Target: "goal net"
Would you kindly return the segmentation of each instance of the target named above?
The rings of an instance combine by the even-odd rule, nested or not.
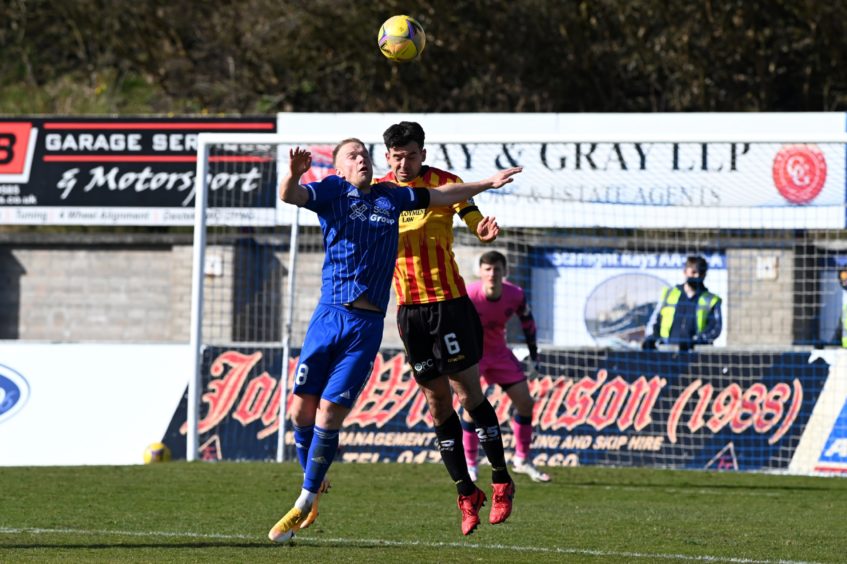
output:
[[[529,384],[535,400],[533,458],[536,465],[615,465],[809,472],[837,469],[847,424],[842,348],[836,338],[844,296],[838,270],[847,264],[845,225],[845,144],[840,138],[654,136],[629,132],[614,137],[522,136],[459,136],[427,139],[428,164],[476,181],[517,163],[525,168],[512,184],[474,198],[483,215],[495,216],[503,231],[493,245],[481,245],[457,218],[453,250],[466,282],[475,281],[479,256],[486,250],[500,250],[508,259],[508,279],[524,288],[537,323],[541,371]],[[198,374],[187,395],[185,418],[168,431],[186,444],[187,458],[278,459],[294,457],[290,423],[285,421],[297,355],[320,291],[323,248],[319,223],[314,213],[278,202],[277,189],[293,145],[310,149],[314,162],[303,183],[332,174],[331,152],[338,139],[239,134],[202,134],[199,142],[192,341]],[[395,322],[393,295],[386,318],[382,351],[342,433],[340,460],[414,462],[438,460],[431,420],[407,366]],[[713,342],[686,349],[659,341],[655,350],[642,350],[665,291],[683,283],[687,257],[700,256],[709,264],[704,284],[720,301],[720,330]],[[508,453],[513,450],[508,397],[498,387],[488,392],[502,423]],[[521,329],[514,319],[507,338],[520,360],[528,355]],[[364,139],[374,157],[376,178],[387,172],[379,139]]]

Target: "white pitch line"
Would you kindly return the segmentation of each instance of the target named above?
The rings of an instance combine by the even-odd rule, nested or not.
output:
[[[209,533],[180,532],[158,531],[132,531],[110,530],[90,530],[63,528],[38,528],[24,527],[20,528],[8,527],[0,527],[0,534],[76,534],[89,536],[98,535],[131,536],[129,537],[166,537],[212,539],[233,540],[254,540],[258,537],[254,535],[223,534]]]
[[[726,562],[734,564],[816,564],[809,561],[781,560],[764,560],[744,558],[702,555],[702,556],[679,554],[613,551],[558,547],[552,548],[496,544],[482,544],[451,542],[397,541],[377,539],[318,538],[296,537],[296,543],[323,545],[339,544],[349,546],[380,546],[442,548],[507,550],[528,553],[563,554],[601,557],[674,560],[698,562]],[[258,540],[263,537],[256,535],[203,533],[189,532],[155,531],[90,530],[62,528],[0,527],[0,534],[68,534],[92,536],[108,535],[153,538],[185,538],[231,540]]]
[[[680,493],[706,495],[730,495],[729,493],[720,490],[714,489],[678,487],[672,488],[662,488],[661,493],[671,494]],[[608,491],[622,491],[645,492],[648,488],[640,486],[616,486],[609,485],[601,486],[589,484],[570,484],[565,487],[577,489],[596,489],[599,487]],[[784,493],[771,491],[752,491],[748,492],[731,492],[732,497],[749,496],[758,498],[765,497],[776,497],[785,495]]]

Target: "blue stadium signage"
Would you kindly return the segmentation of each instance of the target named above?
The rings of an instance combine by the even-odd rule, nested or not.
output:
[[[847,474],[847,402],[845,402],[829,436],[825,443],[815,467],[815,471],[831,473]]]
[[[808,352],[708,352],[686,353],[588,350],[542,354],[542,366],[555,368],[552,373],[529,382],[536,403],[534,418],[536,433],[532,447],[534,462],[540,465],[626,465],[700,469],[775,470],[787,467],[829,373],[829,366],[821,359],[810,361]],[[214,452],[201,453],[208,458],[243,459],[273,459],[276,449],[279,403],[276,374],[280,374],[281,352],[277,349],[241,350],[209,348],[205,358],[205,390],[200,422],[201,444],[214,445]],[[384,351],[375,360],[373,373],[346,421],[341,437],[340,459],[349,462],[435,462],[439,460],[425,399],[418,392],[401,351]],[[185,431],[185,404],[175,414],[164,441],[184,457]],[[488,393],[501,422],[508,421],[511,406],[507,396],[495,388]],[[513,448],[513,437],[504,424],[504,439],[507,449]],[[290,391],[297,359],[293,357],[289,367]],[[285,441],[293,459],[293,442],[289,431]]]

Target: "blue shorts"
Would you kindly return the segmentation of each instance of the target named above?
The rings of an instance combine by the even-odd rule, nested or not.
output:
[[[342,306],[318,304],[307,330],[295,374],[293,393],[315,395],[334,403],[351,408],[371,373],[374,360],[380,348],[384,327],[383,313],[348,309]]]

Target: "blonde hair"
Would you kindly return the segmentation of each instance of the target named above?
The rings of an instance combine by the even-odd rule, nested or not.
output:
[[[335,165],[337,155],[340,150],[344,145],[353,143],[357,143],[366,148],[364,142],[357,138],[346,138],[337,144],[333,150],[332,154],[333,160],[333,165]]]

